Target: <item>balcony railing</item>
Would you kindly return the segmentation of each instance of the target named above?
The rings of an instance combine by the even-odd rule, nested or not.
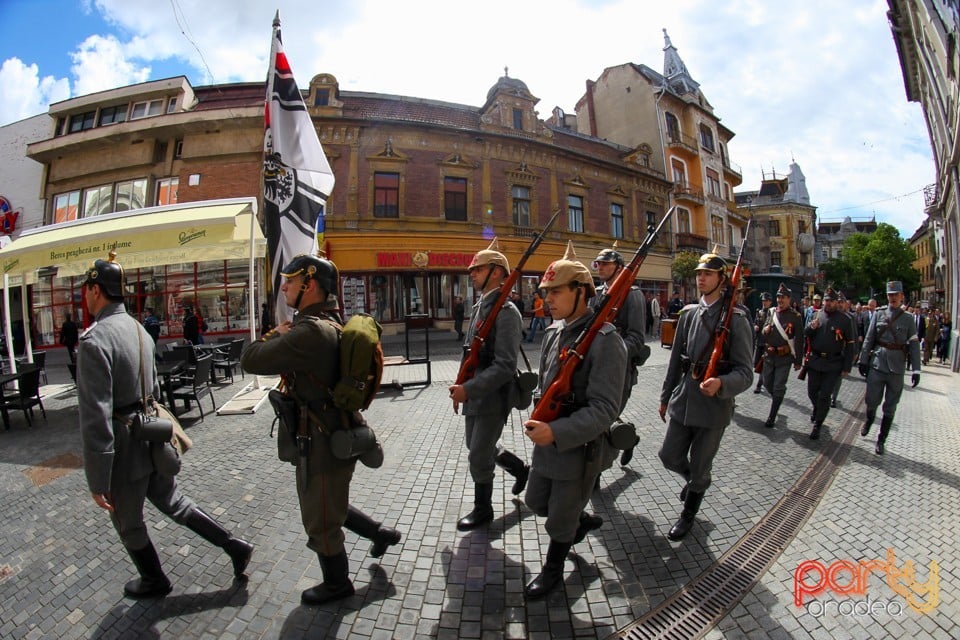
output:
[[[724,158],[723,167],[724,171],[729,173],[735,176],[742,181],[742,171],[740,166]]]
[[[684,200],[694,202],[701,205],[705,204],[705,197],[702,187],[688,184],[678,183],[674,183],[674,197],[678,200]]]
[[[696,140],[692,137],[677,131],[671,131],[667,130],[667,145],[671,148],[681,148],[694,154],[698,154],[698,148]]]
[[[695,234],[684,232],[678,232],[676,235],[676,246],[678,251],[684,251],[707,252],[709,245],[709,238]]]

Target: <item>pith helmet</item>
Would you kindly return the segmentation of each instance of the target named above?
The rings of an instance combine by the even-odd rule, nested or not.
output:
[[[281,272],[282,277],[291,278],[303,274],[307,280],[315,279],[321,288],[328,294],[336,294],[338,290],[339,274],[336,265],[328,259],[306,254],[299,254],[292,259]]]
[[[500,251],[497,238],[494,237],[488,248],[480,251],[475,254],[468,268],[468,271],[485,265],[490,264],[502,267],[508,274],[511,270],[507,258]]]
[[[124,294],[124,278],[122,266],[115,261],[117,255],[115,251],[111,251],[108,256],[108,260],[99,259],[87,270],[85,284],[99,284],[108,298],[123,298]]]
[[[700,256],[699,263],[695,270],[698,271],[704,270],[725,273],[726,269],[726,263],[723,258],[716,254],[716,248],[715,251],[711,253],[707,253]]]
[[[615,242],[613,246],[600,252],[594,260],[594,266],[600,262],[615,262],[618,266],[623,267],[625,264],[622,254],[617,251],[617,243]]]
[[[588,268],[576,259],[576,255],[572,244],[570,240],[563,258],[555,261],[549,265],[540,282],[540,288],[548,288],[578,282],[588,290],[588,298],[594,296],[596,291],[592,276]]]
[[[792,292],[784,283],[780,283],[779,287],[777,291],[777,296],[792,297]]]
[[[903,293],[903,286],[901,281],[889,281],[886,286],[887,294],[896,293]]]
[[[813,299],[814,301],[818,300],[822,300],[822,298],[821,294],[817,293],[818,294],[814,294]]]
[[[828,287],[823,295],[823,301],[834,301],[838,300],[837,292],[831,287]]]

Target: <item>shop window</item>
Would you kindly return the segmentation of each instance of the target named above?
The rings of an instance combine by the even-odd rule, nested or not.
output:
[[[584,205],[582,196],[572,195],[568,195],[567,199],[568,211],[568,230],[572,232],[582,233],[584,230]]]
[[[450,177],[444,177],[444,208],[446,220],[451,221],[467,221],[467,180],[464,178]]]
[[[394,173],[376,172],[374,175],[374,208],[373,215],[377,218],[399,218],[399,186],[400,178],[399,173]]]
[[[511,190],[512,198],[512,203],[513,223],[515,226],[530,227],[530,217],[531,195],[529,187],[514,185]]]
[[[623,238],[623,205],[616,203],[611,203],[610,208],[610,233],[613,238]]]

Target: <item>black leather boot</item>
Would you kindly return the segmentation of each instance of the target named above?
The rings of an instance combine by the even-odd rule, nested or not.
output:
[[[579,518],[579,524],[572,544],[577,544],[583,541],[589,531],[599,529],[603,523],[602,517],[582,512]]]
[[[342,599],[353,595],[355,591],[352,583],[349,578],[348,572],[349,566],[346,551],[342,550],[339,554],[332,556],[324,556],[318,554],[324,579],[322,583],[302,592],[301,597],[301,603],[311,605],[319,605],[330,601]]]
[[[815,423],[808,437],[812,440],[819,440],[820,432],[822,427],[822,423]]]
[[[386,527],[361,511],[352,506],[348,506],[348,512],[344,527],[361,537],[372,541],[369,553],[370,557],[378,558],[382,557],[389,546],[399,543],[402,535],[397,530]]]
[[[147,546],[138,550],[127,550],[139,573],[140,577],[126,583],[124,590],[125,595],[132,598],[139,599],[167,596],[172,590],[172,585],[162,570],[160,560],[152,542],[148,542]]]
[[[235,578],[242,578],[251,558],[254,547],[250,543],[234,537],[211,517],[200,509],[195,507],[187,516],[184,524],[191,530],[212,544],[223,549],[230,557],[233,565]]]
[[[463,531],[471,530],[489,522],[493,519],[492,499],[493,485],[487,484],[475,483],[475,494],[474,509],[468,514],[459,520],[457,524],[458,530]]]
[[[884,415],[881,420],[880,430],[876,444],[875,451],[876,455],[883,455],[884,451],[884,444],[889,432],[890,428],[892,425],[893,417]]]
[[[525,586],[525,592],[528,598],[535,599],[545,596],[563,580],[563,565],[572,545],[551,540],[548,549],[546,559],[540,574]]]
[[[684,507],[677,522],[672,526],[668,533],[668,538],[672,541],[680,540],[688,534],[692,527],[704,497],[704,492],[688,491],[684,503]]]
[[[778,414],[779,409],[783,401],[782,397],[778,398],[774,398],[771,405],[768,417],[764,425],[767,428],[773,428],[775,424],[776,418]]]
[[[501,449],[495,458],[496,464],[502,468],[515,478],[515,480],[512,490],[512,495],[519,495],[525,488],[529,475],[530,466],[513,453],[505,449]]]
[[[865,422],[860,431],[861,436],[867,436],[874,421],[876,416],[875,411],[871,411],[868,409],[866,413],[866,417]]]
[[[755,388],[754,391],[755,394],[760,394],[762,391],[762,379],[763,378],[759,379]]]

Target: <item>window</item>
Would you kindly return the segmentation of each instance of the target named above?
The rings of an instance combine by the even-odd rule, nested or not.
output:
[[[771,265],[775,265],[782,266],[782,253],[779,251],[771,251],[770,255]]]
[[[174,159],[181,159],[183,152],[183,139],[176,139],[174,145]]]
[[[159,206],[178,203],[178,189],[179,181],[178,177],[160,179],[157,181],[156,194],[156,200],[155,204]]]
[[[770,220],[768,224],[768,235],[772,237],[773,236],[780,236],[780,220]]]
[[[115,200],[113,211],[124,211],[142,208],[146,206],[146,192],[147,182],[145,178],[117,183],[115,186]]]
[[[712,238],[715,243],[722,244],[725,242],[723,217],[716,215],[711,215],[711,222]]]
[[[513,225],[526,227],[530,226],[530,214],[531,196],[529,187],[518,186],[514,185],[512,188],[512,193]]]
[[[173,97],[169,100],[166,111],[168,114],[176,111],[178,99],[177,97]]]
[[[680,134],[680,128],[678,120],[672,113],[667,112],[665,115],[667,134],[670,141],[675,142],[680,142],[681,139]]]
[[[806,233],[806,222],[802,220],[798,220],[798,232],[802,234],[802,233]]]
[[[314,106],[329,106],[330,90],[328,89],[317,89],[315,95],[315,99]]]
[[[678,233],[691,233],[691,227],[690,214],[689,210],[682,208],[677,208],[677,215]]]
[[[735,239],[734,228],[732,225],[727,225],[728,244],[732,249],[737,243]]]
[[[568,209],[568,230],[572,232],[577,232],[581,233],[585,230],[583,226],[584,222],[583,198],[575,195],[568,195],[567,199]]]
[[[513,120],[513,128],[519,130],[523,130],[523,111],[515,107],[512,112]]]
[[[95,119],[95,110],[81,114],[77,114],[70,117],[68,129],[69,133],[72,133],[94,128]]]
[[[611,203],[610,208],[611,224],[610,233],[613,238],[623,238],[623,205],[616,203]]]
[[[444,177],[444,204],[445,216],[447,220],[463,221],[467,221],[467,180],[464,178],[450,177]]]
[[[374,217],[381,218],[399,218],[399,173],[390,173],[376,172],[374,175]]]
[[[721,198],[721,189],[720,185],[719,174],[712,169],[706,168],[706,175],[708,190],[711,195]]]
[[[127,104],[103,108],[100,111],[98,127],[116,123],[124,122],[126,120]]]
[[[82,217],[86,218],[108,213],[112,212],[113,200],[113,185],[103,185],[85,190],[83,194],[83,202]]]
[[[687,181],[685,173],[685,167],[683,163],[675,159],[672,159],[671,164],[673,175],[673,180],[676,185],[683,187],[687,187]]]
[[[135,103],[134,104],[131,110],[130,120],[134,120],[152,116],[160,115],[162,112],[163,99],[158,99],[156,100],[146,101]]]
[[[54,200],[53,223],[57,223],[76,220],[78,215],[78,210],[80,198],[80,190],[54,196]]]
[[[700,139],[701,147],[712,153],[715,152],[714,136],[712,130],[704,124],[700,124]]]

